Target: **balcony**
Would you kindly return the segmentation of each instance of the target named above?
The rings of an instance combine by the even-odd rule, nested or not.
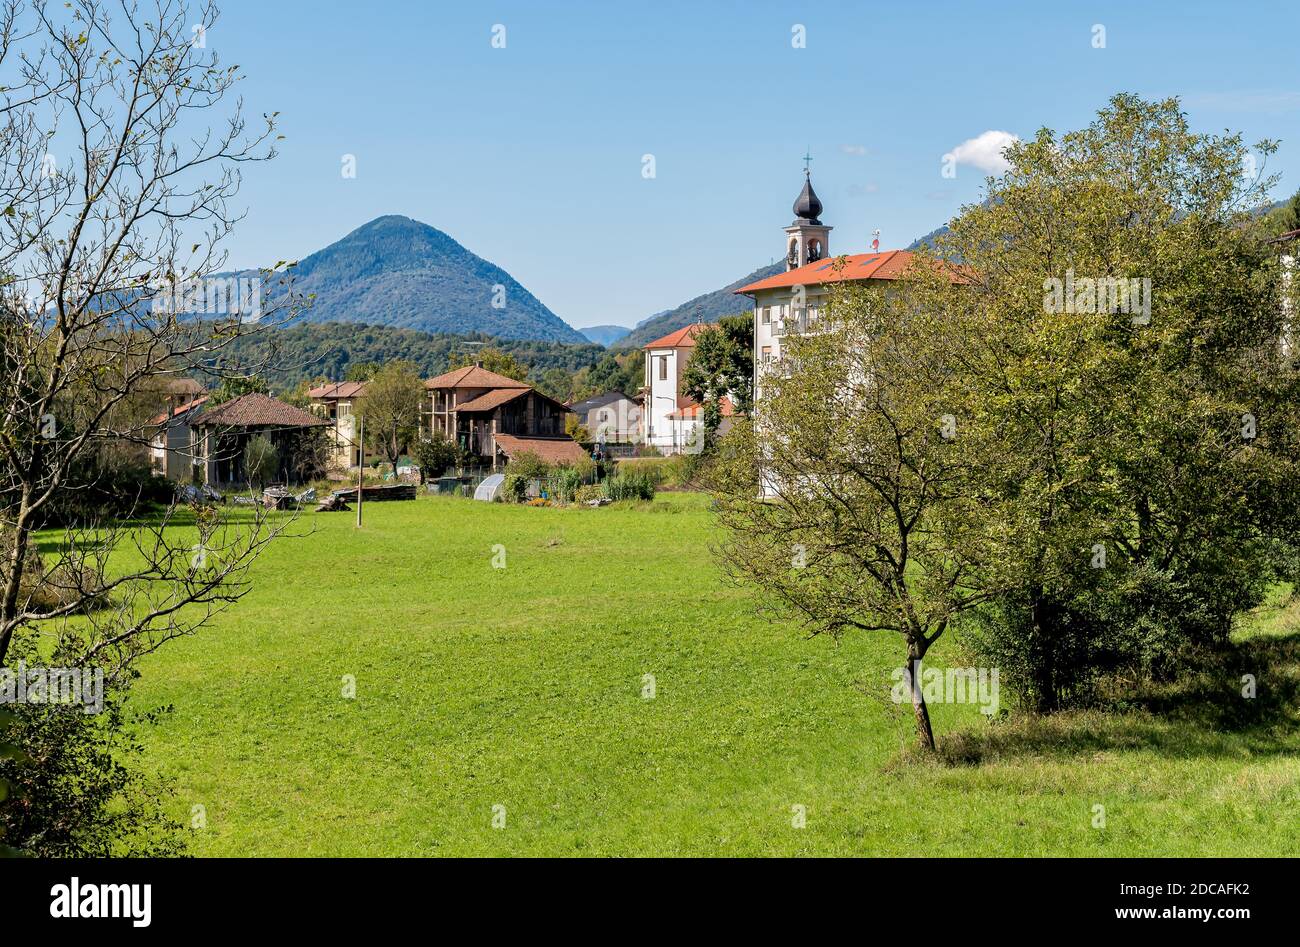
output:
[[[820,310],[815,308],[799,308],[792,310],[791,315],[774,321],[772,325],[772,333],[774,337],[782,337],[788,335],[804,335],[812,328],[816,328],[821,316]]]

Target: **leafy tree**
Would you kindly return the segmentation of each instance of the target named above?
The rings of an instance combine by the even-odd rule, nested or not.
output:
[[[367,441],[377,452],[382,453],[391,464],[395,475],[398,461],[419,430],[425,395],[423,383],[412,364],[404,361],[394,361],[384,366],[367,384],[359,400],[358,412],[364,422]]]
[[[1293,502],[1298,442],[1296,371],[1278,344],[1283,332],[1277,259],[1248,226],[1248,212],[1273,179],[1246,183],[1239,172],[1246,149],[1239,135],[1194,135],[1175,100],[1154,103],[1120,94],[1086,128],[1058,136],[1046,130],[1008,149],[1009,171],[989,185],[989,200],[966,208],[937,243],[942,258],[966,264],[974,282],[936,302],[953,322],[976,326],[960,369],[977,396],[956,421],[958,430],[1002,444],[996,461],[981,466],[973,489],[991,499],[986,516],[1001,535],[997,600],[977,620],[988,657],[1009,668],[1028,704],[1045,713],[1085,694],[1094,675],[1116,667],[1173,668],[1191,646],[1224,644],[1236,617],[1258,602],[1276,567],[1276,550],[1293,545],[1297,526]],[[1270,155],[1276,146],[1262,141],[1255,152]]]
[[[280,462],[279,451],[267,437],[259,434],[249,438],[245,445],[243,459],[246,477],[260,489],[268,482],[273,481],[276,477]]]
[[[764,378],[764,396],[752,418],[739,416],[710,474],[720,520],[728,532],[719,558],[731,575],[760,589],[767,603],[805,623],[814,633],[883,632],[898,636],[905,671],[917,684],[910,689],[920,745],[933,749],[935,739],[918,672],[923,658],[960,612],[976,605],[986,594],[970,588],[990,550],[982,525],[980,498],[962,489],[980,458],[955,448],[946,437],[941,418],[965,411],[969,394],[956,371],[965,339],[933,306],[912,303],[920,298],[921,286],[887,294],[874,290],[844,289],[831,309],[838,332],[788,339],[783,361]],[[760,478],[773,496],[761,496]]]
[[[536,384],[537,389],[559,401],[566,402],[572,397],[573,389],[573,374],[561,367],[554,367],[545,370]]]
[[[583,443],[591,441],[591,435],[588,429],[580,421],[576,414],[566,414],[565,419],[565,433],[577,442]]]
[[[256,374],[250,375],[233,375],[223,378],[218,386],[209,393],[207,406],[214,406],[248,394],[269,394],[270,386]]]
[[[707,447],[713,445],[721,419],[720,399],[727,397],[739,413],[748,414],[752,409],[753,367],[753,321],[751,316],[724,316],[716,326],[707,327],[696,335],[695,346],[683,372],[682,385],[684,393],[702,405]]]
[[[450,362],[450,370],[477,364],[485,369],[515,380],[526,381],[529,373],[529,367],[517,359],[514,355],[495,347],[487,347],[475,352],[464,352],[452,356]]]
[[[751,424],[740,425],[717,467],[719,508],[731,535],[725,563],[816,629],[883,628],[902,632],[912,661],[955,619],[972,623],[977,651],[1006,671],[1027,705],[1046,713],[1086,696],[1095,677],[1119,669],[1168,674],[1204,648],[1224,645],[1235,621],[1276,578],[1294,574],[1300,524],[1292,498],[1300,487],[1300,377],[1286,335],[1278,259],[1246,223],[1263,182],[1243,182],[1241,137],[1192,134],[1176,101],[1148,102],[1121,94],[1086,128],[1058,136],[1046,130],[1008,149],[1009,171],[989,183],[989,199],[964,211],[904,278],[884,290],[842,285],[831,297],[828,332],[788,339]],[[757,500],[760,482],[777,496]]]
[[[615,354],[609,354],[588,368],[586,379],[586,384],[598,394],[611,390],[619,390],[625,380],[622,368]]]
[[[1286,202],[1268,215],[1268,231],[1275,236],[1300,230],[1300,189]]]
[[[414,448],[414,461],[419,466],[421,484],[428,479],[440,477],[449,468],[456,464],[458,457],[457,446],[439,432],[429,437],[421,437]]]
[[[382,368],[382,363],[374,361],[360,361],[349,364],[344,376],[344,381],[368,381],[374,378]]]

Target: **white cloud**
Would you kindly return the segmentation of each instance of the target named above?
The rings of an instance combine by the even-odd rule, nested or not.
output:
[[[970,165],[990,174],[1002,174],[1009,166],[1002,153],[1004,149],[1014,142],[1019,141],[1018,137],[1006,131],[988,130],[975,137],[961,143],[951,150],[951,154],[956,163]]]
[[[841,144],[840,149],[843,153],[856,156],[864,156],[867,151],[866,147],[862,145],[848,144]]]

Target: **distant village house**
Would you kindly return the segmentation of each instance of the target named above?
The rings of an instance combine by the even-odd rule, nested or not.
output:
[[[565,433],[565,416],[570,408],[523,382],[500,375],[476,365],[453,370],[426,381],[425,386],[430,398],[430,431],[448,438],[463,451],[477,458],[483,466],[499,469],[521,453],[532,453],[551,463],[573,463],[587,457],[585,450]]]

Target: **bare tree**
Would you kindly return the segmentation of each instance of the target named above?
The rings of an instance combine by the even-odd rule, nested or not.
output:
[[[97,459],[110,449],[143,451],[153,393],[168,380],[195,368],[220,369],[223,349],[241,336],[264,331],[292,317],[301,303],[287,283],[292,263],[250,273],[227,275],[224,242],[244,214],[231,206],[239,189],[241,165],[275,157],[276,115],[264,114],[250,124],[237,97],[238,66],[223,66],[207,41],[219,17],[211,2],[192,8],[180,0],[80,0],[66,5],[8,0],[0,14],[0,525],[9,536],[0,565],[0,662],[18,633],[74,614],[89,613],[89,621],[62,624],[62,657],[101,665],[119,678],[135,658],[171,638],[191,631],[247,591],[246,567],[287,522],[252,513],[235,518],[209,508],[193,509],[193,530],[182,539],[174,524],[190,521],[190,512],[176,505],[143,528],[122,525],[130,517],[70,524],[59,550],[32,574],[33,531],[51,522],[62,500],[93,485]]]

